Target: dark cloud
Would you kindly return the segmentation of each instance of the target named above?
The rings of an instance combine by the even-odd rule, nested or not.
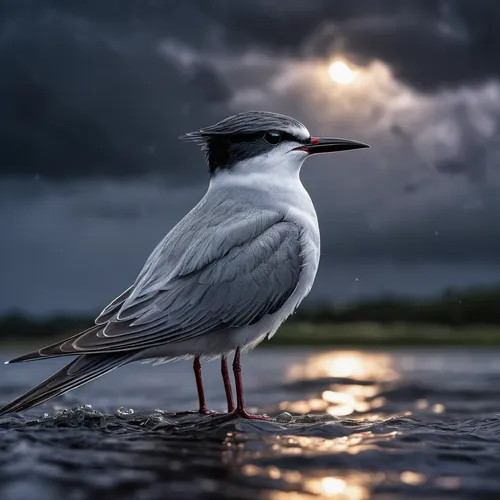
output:
[[[0,314],[15,308],[35,313],[64,312],[95,313],[133,282],[148,255],[165,234],[201,197],[204,188],[169,188],[156,182],[124,179],[119,181],[95,180],[70,184],[42,183],[30,194],[22,182],[12,180],[0,187],[0,232],[8,235],[0,249],[0,297]],[[500,214],[500,205],[487,216],[487,210],[453,212],[449,210],[437,217],[416,214],[409,224],[409,218],[377,228],[370,227],[366,212],[347,214],[333,205],[332,200],[320,195],[324,186],[313,184],[310,188],[311,196],[316,201],[322,233],[322,258],[319,273],[309,301],[346,300],[384,292],[415,294],[435,293],[447,285],[461,286],[500,279],[500,239],[490,230]],[[344,186],[339,185],[331,198],[337,198]],[[311,184],[312,179],[304,172],[306,183]],[[323,170],[322,179],[325,184],[326,175]]]
[[[141,29],[123,33],[124,26],[112,27],[55,12],[43,11],[34,18],[30,15],[6,20],[1,27],[0,66],[4,69],[0,83],[0,166],[1,173],[15,175],[39,175],[56,178],[141,174],[152,172],[167,172],[179,179],[187,179],[195,173],[191,166],[196,152],[177,140],[179,135],[224,114],[224,103],[229,97],[229,91],[209,67],[198,62],[184,68],[160,51],[158,38]]]
[[[416,147],[413,132],[406,130],[398,124],[393,125],[391,131],[402,143],[408,151],[412,153],[421,163],[435,169],[438,173],[464,177],[473,183],[488,182],[488,172],[490,165],[493,170],[499,170],[499,164],[495,161],[490,161],[493,156],[500,151],[500,113],[492,113],[491,131],[486,134],[475,126],[470,107],[461,102],[449,110],[448,117],[452,121],[459,134],[459,139],[457,148],[452,155],[430,161],[424,159]],[[417,188],[414,182],[407,186],[407,192],[414,192]]]
[[[8,235],[0,249],[0,272],[3,276],[0,286],[1,307],[3,311],[16,308],[29,311],[96,311],[133,282],[149,254],[166,233],[203,193],[203,188],[184,187],[168,188],[153,180],[141,181],[129,179],[104,181],[102,179],[75,183],[39,183],[29,191],[23,181],[7,181],[0,185],[0,229]]]
[[[500,265],[500,232],[492,230],[500,218],[500,205],[497,201],[498,191],[480,193],[482,200],[481,206],[474,209],[456,206],[434,210],[429,215],[413,214],[413,218],[405,218],[381,228],[367,227],[363,218],[353,226],[339,224],[330,237],[326,236],[324,243],[324,251],[344,262],[386,262],[402,264],[430,263],[455,264],[476,263]]]
[[[199,149],[177,140],[178,135],[211,124],[231,111],[251,107],[285,113],[302,120],[318,135],[338,134],[372,143],[372,150],[311,160],[302,171],[302,178],[317,208],[322,232],[322,264],[312,299],[349,298],[388,290],[425,293],[453,284],[461,285],[499,278],[500,246],[497,228],[500,215],[498,170],[500,121],[497,84],[485,85],[500,72],[497,62],[499,7],[496,1],[291,0],[287,2],[214,0],[171,2],[126,0],[13,0],[0,2],[0,231],[6,241],[0,248],[1,308],[44,312],[58,310],[96,311],[131,282],[156,243],[201,198],[208,175]],[[365,73],[374,79],[367,92],[323,83],[307,61],[319,57],[329,61],[336,52],[366,66]]]
[[[389,64],[397,78],[404,81],[417,88],[426,91],[434,91],[447,87],[481,82],[489,78],[499,78],[500,69],[497,63],[497,54],[500,47],[500,33],[494,28],[500,20],[500,3],[493,1],[472,2],[465,0],[449,2],[437,0],[416,2],[398,2],[398,7],[394,9],[384,2],[378,16],[368,23],[359,18],[354,22],[347,23],[344,29],[340,28],[340,37],[344,38],[342,45],[345,50],[360,61],[378,58]]]
[[[466,0],[445,1],[441,0],[358,0],[354,2],[350,0],[320,0],[280,3],[273,6],[268,2],[261,0],[250,5],[239,2],[238,8],[214,9],[213,16],[227,28],[227,38],[247,46],[256,46],[297,55],[317,55],[329,57],[336,52],[346,55],[363,65],[376,58],[389,64],[398,78],[423,91],[435,91],[441,88],[478,82],[500,76],[500,67],[497,62],[500,49],[500,31],[496,28],[500,22],[500,3],[496,0],[484,0],[477,2]]]
[[[400,79],[425,90],[435,90],[443,86],[475,82],[499,75],[500,31],[494,28],[500,23],[500,5],[496,0],[473,2],[359,0],[269,2],[264,0],[233,2],[229,0],[170,2],[118,0],[108,2],[64,0],[25,1],[9,0],[0,5],[0,66],[4,69],[0,83],[0,172],[17,175],[40,175],[58,178],[100,175],[128,175],[159,171],[180,179],[194,175],[191,166],[195,152],[176,141],[179,134],[223,117],[230,94],[214,69],[199,60],[181,65],[158,49],[163,40],[178,41],[198,49],[209,48],[223,52],[238,52],[258,48],[279,54],[287,53],[301,58],[312,54],[328,57],[337,50],[347,54],[362,64],[376,58],[387,62]],[[453,164],[441,164],[442,171],[456,170]]]

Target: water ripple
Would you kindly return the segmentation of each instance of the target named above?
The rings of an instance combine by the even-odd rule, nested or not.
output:
[[[498,498],[500,493],[500,392],[491,381],[500,379],[496,352],[391,353],[362,352],[308,353],[293,351],[263,351],[248,357],[248,400],[260,401],[259,408],[275,416],[270,421],[248,421],[221,414],[213,416],[177,415],[171,411],[146,409],[167,384],[161,368],[127,367],[122,374],[55,401],[21,415],[14,415],[0,419],[0,497],[8,500],[66,498],[78,500],[89,498],[128,499],[228,498],[281,500],[286,499],[329,498],[344,500],[435,498]],[[195,404],[195,393],[188,365],[174,365],[176,390],[168,392],[171,405]],[[209,401],[221,410],[224,402],[216,370],[207,367],[205,374]],[[11,397],[17,385],[6,381],[0,388],[2,398]],[[26,385],[39,375],[34,371],[26,374]],[[98,402],[93,406],[72,404],[77,400]]]

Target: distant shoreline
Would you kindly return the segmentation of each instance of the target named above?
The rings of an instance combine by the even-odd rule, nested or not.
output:
[[[367,322],[337,323],[316,323],[304,321],[293,321],[284,324],[272,339],[261,344],[261,348],[286,347],[329,347],[333,348],[358,347],[458,347],[484,347],[491,346],[500,347],[500,325],[492,325],[472,324],[461,326],[453,326],[434,324],[420,324],[399,322],[389,323]],[[54,336],[32,336],[23,339],[18,335],[10,335],[4,339],[0,338],[0,349],[29,349],[39,347],[66,337],[74,333],[72,329],[65,334]]]
[[[287,320],[273,340],[261,344],[266,347],[281,346],[339,347],[344,346],[370,347],[399,346],[407,347],[414,346],[500,346],[500,285],[475,287],[462,290],[447,290],[438,297],[420,299],[398,296],[375,297],[344,305],[327,303],[301,307],[297,313]],[[13,311],[0,317],[0,347],[10,346],[21,349],[35,348],[67,337],[93,325],[95,314],[79,316],[64,314],[47,317],[35,317],[21,311]]]

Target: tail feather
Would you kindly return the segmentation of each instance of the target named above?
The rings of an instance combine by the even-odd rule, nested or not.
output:
[[[95,325],[82,332],[80,332],[70,337],[33,351],[27,353],[10,360],[5,364],[9,364],[44,359],[52,357],[71,356],[77,355],[79,352],[64,352],[60,350],[61,346],[71,340],[76,339],[82,335],[87,333],[96,332],[102,329],[102,325]]]
[[[106,354],[82,355],[67,365],[47,379],[35,387],[11,402],[4,406],[0,410],[0,416],[13,412],[23,411],[85,384],[108,372],[117,368],[131,361],[136,352],[124,352],[126,353]]]

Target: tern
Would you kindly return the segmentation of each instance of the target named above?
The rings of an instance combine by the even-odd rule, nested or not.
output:
[[[316,212],[310,197],[300,180],[301,165],[312,155],[369,147],[365,143],[339,138],[313,137],[302,123],[288,116],[264,111],[249,111],[233,115],[215,124],[187,134],[182,138],[200,145],[204,152],[210,175],[209,187],[202,199],[163,239],[152,252],[133,284],[104,308],[90,328],[66,339],[21,356],[8,362],[13,363],[63,356],[78,356],[74,360],[40,384],[1,408],[0,415],[25,410],[71,390],[133,361],[155,359],[167,361],[192,358],[197,386],[200,413],[210,413],[205,402],[200,359],[221,359],[221,367],[229,414],[246,418],[267,418],[247,413],[244,400],[240,355],[276,333],[279,327],[297,308],[310,291],[317,272],[320,255],[320,234]],[[227,357],[234,353],[233,370],[236,389],[236,406],[233,400]]]

